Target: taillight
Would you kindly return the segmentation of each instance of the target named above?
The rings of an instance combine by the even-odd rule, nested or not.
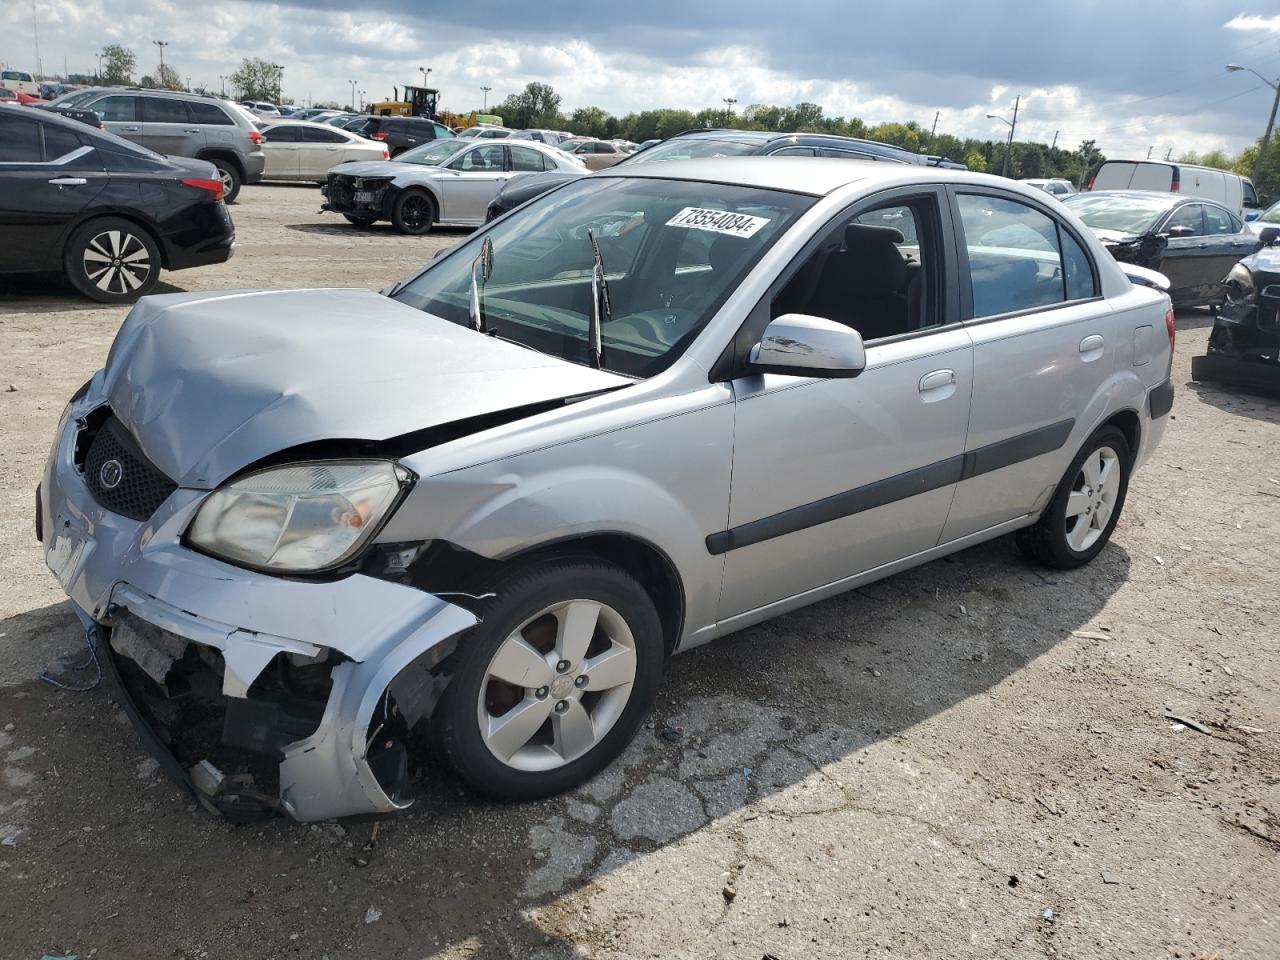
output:
[[[250,130],[248,135],[251,142],[255,145],[261,144],[265,139],[262,133],[256,129]]]
[[[1175,345],[1176,335],[1175,315],[1174,311],[1171,307],[1166,313],[1165,320],[1170,347],[1172,353]]]
[[[1175,170],[1172,178],[1170,191],[1175,193],[1180,192],[1180,178],[1177,171]]]
[[[185,185],[199,189],[208,191],[212,193],[214,202],[223,200],[223,184],[221,180],[216,180],[189,178],[184,178],[181,182]]]
[[[370,139],[379,141],[383,141],[387,140],[388,134],[385,132],[376,132],[369,135]]]
[[[384,160],[390,160],[390,155],[389,150],[385,145],[382,151],[382,156]]]

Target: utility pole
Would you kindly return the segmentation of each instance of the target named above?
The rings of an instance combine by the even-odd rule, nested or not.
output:
[[[225,98],[226,96],[226,81],[227,77],[224,75],[219,75],[219,79],[221,86],[221,96]]]
[[[152,40],[153,44],[159,48],[160,56],[160,68],[159,73],[163,76],[164,64],[164,48],[169,45],[169,42],[165,41]],[[161,79],[159,76],[157,80]]]
[[[273,102],[278,105],[282,98],[282,82],[283,66],[272,62],[271,66],[274,72],[274,95]]]
[[[350,99],[351,112],[354,112],[354,103],[357,81],[349,80],[351,90]]]
[[[39,50],[38,31],[38,20],[37,15],[36,6],[33,2],[32,6],[33,28],[33,35],[36,64],[36,74],[38,79],[43,72],[41,59]]]
[[[1056,143],[1060,133],[1060,130],[1055,130],[1054,138],[1051,144],[1051,150],[1056,148]]]
[[[727,110],[727,122],[731,122],[733,115],[733,106],[738,102],[736,98],[732,97],[723,98],[723,102],[726,104]]]
[[[1275,125],[1277,111],[1280,106],[1280,77],[1275,81],[1269,80],[1253,69],[1232,63],[1225,66],[1226,72],[1233,72],[1246,71],[1252,73],[1273,89],[1275,93],[1267,124],[1254,164],[1252,172],[1252,179],[1256,183],[1260,177],[1261,167],[1269,146]]]
[[[100,51],[96,55],[97,65],[96,84],[101,86],[102,80],[102,55]]]
[[[1171,161],[1172,147],[1169,147],[1166,153],[1165,157],[1165,161]]]
[[[487,99],[488,93],[492,91],[492,86],[483,85],[479,88],[483,91],[483,103],[482,112],[487,112]]]
[[[1020,94],[1015,100],[1015,105],[1012,120],[1000,115],[990,114],[986,115],[988,119],[997,119],[1009,126],[1010,129],[1003,162],[1001,176],[1007,176],[1010,154],[1015,131],[1020,102]]]
[[[936,134],[936,130],[940,115],[940,111],[936,111],[931,130],[929,143],[931,148]]]

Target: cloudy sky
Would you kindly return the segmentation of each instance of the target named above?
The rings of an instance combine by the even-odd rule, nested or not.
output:
[[[236,0],[194,5],[163,0],[39,0],[39,50],[45,70],[93,71],[94,53],[107,43],[120,42],[138,53],[141,73],[156,68],[155,40],[167,40],[166,60],[194,82],[214,88],[247,55],[283,63],[286,98],[348,101],[353,79],[371,100],[390,95],[392,84],[420,82],[419,67],[429,67],[445,108],[463,111],[481,106],[481,85],[491,86],[490,104],[534,79],[552,84],[568,108],[595,104],[617,114],[659,105],[699,109],[735,96],[739,104],[817,101],[830,112],[875,122],[913,119],[928,127],[940,110],[940,131],[997,138],[1008,128],[984,115],[1010,112],[1015,95],[1023,96],[1017,138],[1074,144],[1092,137],[1108,155],[1221,148],[1236,152],[1262,133],[1273,92],[1252,74],[1225,72],[1228,61],[1252,66],[1269,79],[1280,77],[1280,18],[1274,0],[1078,0],[1070,4],[1034,4],[1019,0],[900,0],[891,4],[828,0],[759,3],[754,0],[649,0],[643,3],[384,0],[323,0],[302,4]],[[0,6],[0,62],[34,69],[35,53],[30,3]]]

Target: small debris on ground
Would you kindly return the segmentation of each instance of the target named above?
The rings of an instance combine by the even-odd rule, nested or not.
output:
[[[1176,715],[1170,712],[1165,712],[1165,718],[1175,724],[1180,724],[1203,734],[1210,736],[1214,736],[1213,732],[1210,728],[1199,722]]]
[[[1102,871],[1101,876],[1103,884],[1110,885],[1117,885],[1121,882],[1116,876],[1106,871]]]
[[[1077,630],[1072,632],[1072,636],[1083,639],[1099,640],[1103,641],[1113,639],[1110,635],[1099,632]]]
[[[731,883],[726,883],[722,889],[722,894],[724,899],[727,903],[731,902],[735,899],[737,894],[736,887]]]
[[[364,919],[364,923],[367,925],[378,921],[382,916],[382,912],[371,905],[366,912]]]

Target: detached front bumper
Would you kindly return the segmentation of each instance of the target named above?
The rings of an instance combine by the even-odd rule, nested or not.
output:
[[[162,631],[159,654],[141,656],[165,689],[164,660],[183,657],[188,646],[216,668],[221,684],[214,697],[239,718],[239,739],[253,738],[251,719],[261,705],[258,687],[277,669],[330,668],[320,721],[309,735],[288,744],[263,745],[279,761],[278,807],[301,821],[351,815],[389,813],[409,805],[403,794],[403,772],[370,766],[371,751],[390,746],[388,716],[404,729],[421,719],[441,691],[431,670],[456,647],[457,635],[477,623],[474,614],[418,589],[358,574],[328,582],[283,579],[244,570],[187,549],[180,539],[208,491],[177,488],[146,521],[136,521],[107,510],[94,498],[77,459],[77,438],[103,400],[94,396],[102,375],[65,412],[37,494],[37,524],[49,563],[85,625],[111,644],[113,630],[135,620]],[[198,796],[209,780],[195,758],[184,757],[178,768]],[[154,746],[158,732],[152,728],[145,739]],[[136,646],[125,651],[124,658],[138,657]],[[107,658],[121,655],[115,643]]]

